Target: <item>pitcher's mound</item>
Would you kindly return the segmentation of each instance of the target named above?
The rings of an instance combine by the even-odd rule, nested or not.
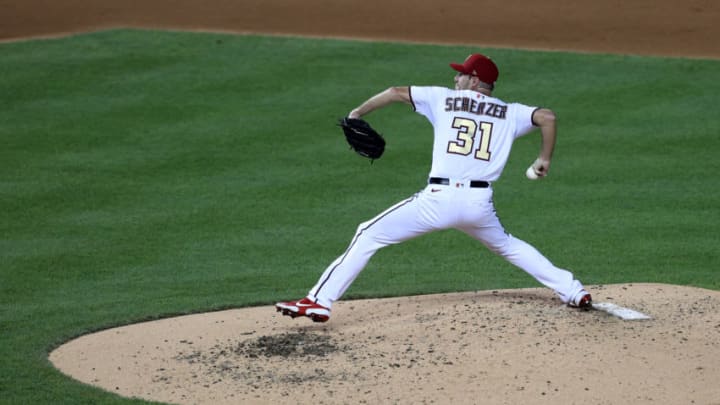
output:
[[[382,403],[405,404],[433,403],[534,404],[720,404],[720,389],[720,291],[656,284],[590,286],[595,302],[609,302],[647,314],[651,320],[625,321],[597,310],[583,311],[566,307],[545,288],[448,294],[337,302],[329,323],[315,324],[308,319],[283,317],[270,306],[191,315],[115,328],[75,339],[51,353],[50,360],[63,372],[79,380],[127,397],[182,404],[297,403],[333,404]]]

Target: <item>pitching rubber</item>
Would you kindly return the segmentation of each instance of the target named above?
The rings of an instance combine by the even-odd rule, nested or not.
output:
[[[653,319],[647,315],[629,308],[622,307],[612,303],[604,302],[602,303],[593,303],[591,308],[605,312],[609,314],[617,317],[624,320],[644,320]]]

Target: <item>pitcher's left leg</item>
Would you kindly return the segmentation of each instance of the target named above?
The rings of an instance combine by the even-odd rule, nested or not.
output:
[[[328,266],[314,287],[310,290],[308,297],[326,307],[330,308],[333,302],[340,298],[378,250],[386,246],[398,243],[423,234],[432,230],[432,226],[421,220],[421,207],[419,194],[412,197],[393,206],[369,221],[360,224],[346,251]]]

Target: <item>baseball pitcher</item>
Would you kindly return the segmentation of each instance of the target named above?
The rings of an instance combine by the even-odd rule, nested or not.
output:
[[[514,140],[539,127],[542,139],[539,156],[531,166],[536,177],[548,176],[556,139],[556,118],[552,110],[515,103],[507,103],[491,95],[500,71],[491,59],[481,54],[472,54],[461,64],[449,64],[456,71],[454,88],[417,86],[391,87],[375,95],[350,112],[345,121],[363,123],[363,134],[374,131],[362,120],[363,116],[392,103],[405,103],[429,120],[434,129],[433,155],[427,186],[416,194],[394,205],[368,221],[360,224],[346,251],[330,264],[305,298],[298,301],[276,303],[276,310],[292,317],[305,316],[317,322],[329,320],[332,304],[343,295],[377,250],[434,231],[454,228],[481,242],[489,249],[529,274],[542,284],[554,291],[562,302],[572,307],[591,308],[592,297],[570,271],[557,267],[531,245],[507,233],[495,212],[492,183],[499,178],[506,164]]]

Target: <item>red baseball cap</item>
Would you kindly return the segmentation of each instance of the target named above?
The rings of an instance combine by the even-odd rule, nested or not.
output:
[[[463,64],[451,63],[450,66],[455,70],[461,73],[478,77],[483,82],[493,86],[499,75],[498,68],[492,60],[486,56],[481,54],[472,54],[466,58]]]

